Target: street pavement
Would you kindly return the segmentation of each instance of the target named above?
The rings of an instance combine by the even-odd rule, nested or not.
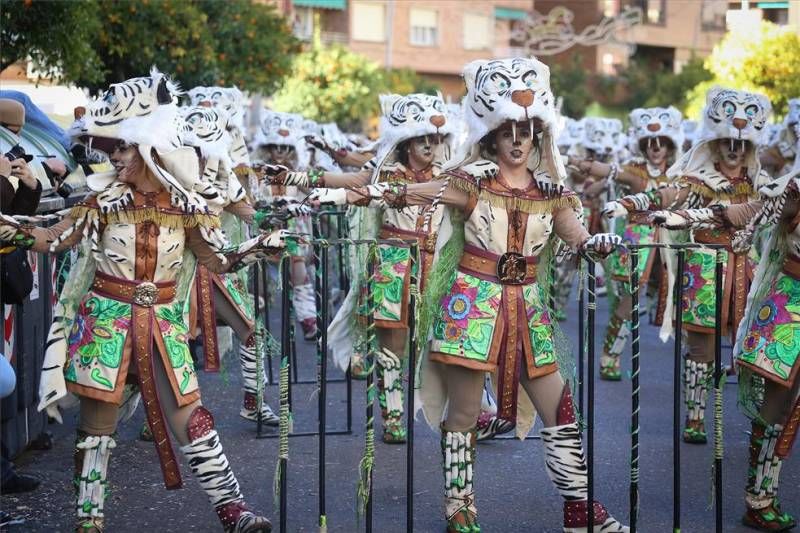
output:
[[[183,460],[184,489],[166,492],[153,445],[135,439],[144,418],[141,408],[131,421],[121,426],[110,468],[111,495],[106,502],[107,532],[209,532],[221,530],[217,518]],[[561,500],[545,474],[541,441],[497,440],[479,445],[476,470],[477,500],[483,532],[558,532],[562,521]],[[673,527],[672,390],[673,346],[659,342],[656,329],[643,317],[641,352],[640,532],[668,532]],[[271,517],[277,531],[277,501],[272,494],[277,452],[277,439],[255,439],[255,425],[238,417],[241,399],[238,362],[229,356],[221,373],[200,375],[204,404],[212,410],[225,449],[250,506]],[[43,532],[69,532],[73,526],[72,454],[77,412],[68,412],[63,426],[52,425],[56,443],[51,451],[26,453],[16,461],[20,472],[36,474],[45,480],[36,492],[1,497],[2,509],[27,517],[27,522],[10,531]],[[631,381],[627,376],[630,356],[625,356],[623,382],[612,383],[596,380],[594,449],[595,495],[617,519],[627,523],[629,510]],[[353,381],[353,434],[327,436],[326,517],[329,532],[356,532],[365,530],[364,518],[357,516],[355,497],[359,462],[364,446],[364,382]],[[741,525],[749,423],[737,410],[735,377],[724,386],[723,532],[752,531]],[[442,505],[443,486],[438,436],[420,417],[416,422],[414,485],[414,532],[443,532]],[[376,434],[373,532],[406,531],[406,446],[382,444],[378,427]],[[288,476],[288,532],[318,532],[318,440],[315,436],[290,438]],[[713,445],[681,445],[681,531],[714,532],[712,500]],[[316,384],[298,384],[293,387],[295,431],[314,431],[317,423]],[[800,468],[797,460],[789,460],[782,469],[781,500],[785,509],[800,514]],[[330,430],[346,428],[346,388],[342,382],[328,384],[328,426]],[[298,340],[299,378],[312,381],[317,373],[313,343]],[[572,300],[563,330],[577,349],[577,303]],[[598,357],[608,313],[607,300],[598,301],[596,340]],[[267,392],[269,403],[277,410],[277,386],[271,385]],[[277,316],[273,316],[271,331],[279,338]],[[341,371],[330,369],[330,378],[342,377]],[[730,348],[723,352],[729,360]]]

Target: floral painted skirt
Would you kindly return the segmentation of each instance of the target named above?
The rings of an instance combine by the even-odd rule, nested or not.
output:
[[[515,420],[519,377],[523,367],[530,379],[557,371],[553,327],[539,285],[533,280],[520,285],[501,284],[497,280],[460,266],[452,276],[451,287],[442,301],[440,315],[435,319],[430,359],[448,365],[457,365],[481,371],[497,372],[499,417]]]
[[[781,271],[771,283],[767,295],[759,302],[753,302],[754,316],[744,339],[740,341],[740,351],[737,356],[738,364],[768,379],[788,387],[793,386],[799,369],[798,358],[800,351],[800,278]]]
[[[686,250],[686,256],[683,277],[680,281],[682,289],[682,315],[684,330],[714,335],[716,320],[715,269],[716,255],[715,251],[706,249]],[[744,315],[748,291],[753,278],[753,264],[747,256],[726,251],[723,256],[722,334],[734,337],[739,323]]]
[[[68,360],[64,371],[64,375],[68,390],[78,395],[118,404],[122,401],[124,385],[132,363],[132,346],[128,339],[132,328],[132,305],[91,291],[82,300],[68,338]],[[150,353],[160,355],[178,405],[185,405],[199,398],[199,387],[188,344],[188,332],[183,316],[183,302],[153,305],[152,342],[155,346]]]
[[[373,288],[375,309],[373,315],[376,327],[388,329],[408,328],[408,306],[410,295],[411,272],[420,274],[420,292],[423,291],[427,275],[430,271],[434,250],[426,248],[426,243],[431,241],[428,234],[383,227],[380,233],[380,239],[417,239],[420,244],[420,259],[421,269],[413,264],[410,247],[380,244],[378,248],[380,260],[375,269]],[[368,312],[363,302],[359,310],[359,315],[363,317]],[[366,301],[366,287],[364,287],[362,302]]]
[[[637,244],[641,245],[654,243],[657,239],[657,229],[649,225],[640,223],[634,223],[625,220],[624,226],[620,231],[624,245]],[[618,250],[609,256],[607,263],[607,270],[612,280],[630,283],[630,252],[623,250]],[[643,286],[647,284],[655,261],[658,255],[657,250],[652,248],[643,248],[638,250],[638,267],[639,285]]]

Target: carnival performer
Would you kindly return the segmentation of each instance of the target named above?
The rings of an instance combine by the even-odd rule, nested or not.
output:
[[[768,99],[762,95],[714,86],[708,93],[703,114],[702,129],[692,149],[681,157],[667,172],[671,182],[667,187],[631,195],[607,204],[603,213],[609,217],[626,216],[631,212],[664,209],[672,210],[702,208],[715,204],[724,205],[745,203],[756,198],[754,184],[769,177],[761,171],[757,153],[771,109]],[[705,424],[705,403],[713,369],[715,320],[714,266],[715,252],[707,249],[686,249],[686,265],[683,280],[675,280],[674,257],[667,262],[669,277],[668,294],[672,295],[675,282],[682,283],[681,309],[676,310],[687,334],[687,351],[684,372],[684,389],[687,415],[683,438],[688,443],[705,443],[707,439]],[[744,312],[747,292],[752,278],[752,262],[745,253],[738,253],[731,248],[732,232],[701,229],[692,231],[688,237],[691,242],[724,245],[727,250],[724,269],[724,291],[722,305],[722,334],[733,337]],[[672,298],[668,298],[660,337],[666,342],[673,330]]]
[[[302,128],[303,117],[297,114],[285,113],[264,109],[262,115],[259,129],[253,139],[253,147],[256,161],[257,174],[262,175],[271,165],[278,165],[297,171],[308,171],[310,162]],[[295,314],[301,326],[304,338],[309,341],[315,339],[317,334],[316,317],[316,305],[313,288],[306,263],[309,252],[308,246],[291,244],[291,265],[292,301]],[[272,203],[278,200],[292,204],[302,197],[296,186],[284,186],[259,183],[258,202]],[[288,220],[288,227],[292,232],[311,234],[309,217],[297,217]]]
[[[7,217],[0,226],[0,238],[49,254],[79,245],[79,257],[62,292],[49,334],[41,377],[39,409],[60,421],[59,404],[68,400],[70,392],[81,399],[75,457],[77,532],[96,533],[104,530],[104,507],[108,485],[108,466],[120,409],[130,377],[138,386],[144,399],[147,419],[155,437],[156,448],[168,490],[182,486],[179,466],[167,431],[173,434],[226,532],[267,532],[272,528],[268,520],[248,510],[235,477],[223,450],[210,412],[201,404],[199,386],[187,344],[188,332],[183,317],[184,303],[175,298],[191,280],[195,260],[220,273],[241,267],[283,246],[281,234],[261,235],[230,251],[217,219],[203,199],[215,192],[198,181],[199,169],[194,149],[181,147],[179,111],[173,102],[178,89],[154,68],[150,75],[111,85],[102,98],[91,103],[84,118],[84,132],[92,147],[108,153],[115,170],[86,179],[92,193],[54,225],[46,229],[17,224]]]
[[[800,301],[800,165],[795,161],[795,169],[786,175],[759,187],[760,199],[749,203],[679,211],[660,211],[651,215],[655,221],[670,228],[687,229],[712,228],[722,232],[745,227],[735,235],[731,245],[743,253],[752,242],[756,228],[764,228],[763,247],[748,298],[744,317],[738,328],[734,350],[738,369],[739,404],[751,421],[749,460],[745,498],[746,510],[742,520],[744,524],[763,531],[783,531],[791,529],[797,524],[795,518],[782,510],[778,498],[779,478],[783,462],[789,457],[800,425],[800,406],[798,369],[800,365],[800,323],[797,312]]]
[[[573,156],[569,158],[569,164],[575,166],[595,180],[587,192],[589,196],[596,196],[602,191],[615,191],[621,189],[633,194],[652,191],[667,184],[666,169],[674,163],[682,145],[681,114],[674,108],[657,108],[639,108],[632,111],[629,118],[638,156],[621,165],[581,159]],[[621,380],[620,358],[630,333],[631,298],[629,285],[630,275],[627,252],[620,250],[611,254],[606,262],[607,274],[611,279],[612,287],[611,316],[606,332],[600,364],[600,378],[616,381]],[[648,212],[631,211],[616,227],[624,243],[639,244],[650,244],[658,240],[657,231],[647,220]],[[660,273],[657,250],[645,248],[641,250],[638,270],[640,286],[646,287],[654,268]]]
[[[800,134],[800,98],[789,99],[787,115],[777,129],[776,135],[770,141],[760,155],[762,166],[772,175],[777,176],[787,174],[793,167],[797,157],[797,147]]]
[[[409,320],[408,307],[411,271],[416,267],[423,288],[430,269],[443,206],[433,210],[428,205],[399,211],[393,209],[371,210],[365,214],[374,220],[362,220],[361,236],[385,239],[413,239],[419,243],[420,265],[413,264],[409,246],[381,244],[376,290],[379,295],[373,312],[379,347],[377,359],[380,400],[383,418],[383,441],[389,443],[405,443],[403,374],[406,366],[406,350]],[[305,173],[295,173],[284,170],[272,181],[304,188],[318,187],[339,188],[366,186],[371,183],[388,183],[399,186],[415,183],[425,183],[438,178],[442,164],[450,155],[450,147],[454,134],[446,118],[444,103],[440,97],[423,94],[395,95],[380,96],[381,109],[380,136],[376,157],[358,172],[344,174],[316,171]],[[351,371],[358,372],[363,359],[350,360],[350,356],[361,343],[355,337],[363,337],[358,332],[357,316],[364,314],[358,303],[362,288],[355,282],[351,293],[332,321],[329,339],[335,358],[344,370],[351,363]],[[355,281],[363,277],[364,262],[356,261]]]
[[[464,68],[466,86],[465,119],[469,129],[466,141],[438,179],[423,183],[400,184],[380,183],[348,190],[319,190],[311,195],[323,204],[331,202],[399,209],[422,205],[447,206],[438,237],[436,262],[428,279],[420,331],[431,331],[430,354],[423,359],[421,399],[427,420],[434,427],[441,426],[447,532],[479,532],[474,483],[476,441],[475,422],[480,410],[484,372],[494,372],[500,417],[517,421],[517,432],[525,435],[532,425],[532,407],[516,409],[520,385],[535,406],[545,426],[541,431],[548,473],[564,500],[564,531],[586,531],[588,524],[587,477],[580,432],[569,390],[558,371],[561,362],[569,374],[571,355],[556,348],[555,330],[538,277],[548,270],[538,268],[551,252],[554,234],[575,248],[607,254],[620,239],[607,233],[590,236],[581,223],[579,199],[563,187],[565,171],[554,140],[555,110],[547,66],[530,57],[474,62]],[[594,523],[601,531],[628,531],[600,505],[593,502]]]
[[[188,324],[190,336],[194,336],[198,326],[202,332],[206,371],[218,371],[220,364],[220,352],[216,326],[218,321],[231,327],[240,340],[239,359],[241,368],[244,398],[240,416],[251,421],[258,421],[258,393],[262,394],[266,376],[263,363],[259,373],[258,351],[254,319],[253,299],[248,290],[248,279],[245,270],[234,273],[216,274],[200,263],[196,269],[195,280],[190,290],[190,310]],[[204,105],[181,108],[185,123],[184,144],[199,149],[201,166],[200,181],[215,190],[215,195],[205,198],[211,212],[219,216],[222,226],[232,245],[237,246],[248,239],[255,211],[247,199],[246,191],[233,171],[233,162],[230,156],[233,140],[230,134],[230,117],[223,107],[208,107]],[[277,426],[279,418],[264,400],[261,405],[261,419],[266,425]]]

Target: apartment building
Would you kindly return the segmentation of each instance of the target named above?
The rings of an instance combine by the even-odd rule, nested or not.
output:
[[[519,44],[511,41],[511,29],[514,22],[525,18],[533,6],[534,0],[283,0],[278,5],[287,15],[293,17],[295,32],[300,38],[311,39],[315,21],[319,23],[323,43],[341,43],[352,51],[364,55],[384,66],[412,69],[439,85],[446,97],[459,98],[464,92],[460,75],[464,64],[475,59],[495,57],[507,57],[520,52]]]

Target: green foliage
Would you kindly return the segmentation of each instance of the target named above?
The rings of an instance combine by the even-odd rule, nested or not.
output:
[[[783,28],[769,22],[762,21],[759,26],[749,31],[741,30],[727,34],[715,48],[704,64],[714,77],[708,82],[699,84],[690,92],[690,111],[698,112],[702,109],[705,99],[705,91],[714,84],[763,93],[770,98],[775,114],[779,117],[786,113],[788,99],[800,96],[800,35],[788,28]]]
[[[672,105],[684,112],[687,105],[687,94],[695,86],[710,79],[712,75],[705,67],[702,59],[692,58],[684,67],[681,72],[676,74],[668,71],[654,71],[653,68],[643,63],[633,61],[621,75],[627,86],[629,95],[623,104],[630,109],[641,107],[666,107]]]
[[[387,71],[364,56],[350,52],[338,45],[324,47],[317,43],[308,50],[298,55],[295,59],[292,73],[274,98],[273,107],[280,111],[299,113],[318,122],[336,122],[346,129],[356,129],[379,113],[378,94],[389,92],[402,93],[416,92],[435,93],[438,87],[420,77],[410,69],[395,69]]]
[[[258,92],[270,92],[276,89],[288,71],[292,57],[300,48],[289,27],[273,6],[248,0],[225,1],[215,0],[76,0],[69,2],[24,1],[10,2],[3,0],[3,24],[2,57],[3,65],[31,55],[48,75],[60,69],[64,81],[76,83],[96,92],[111,83],[146,74],[152,65],[173,76],[186,87],[202,84],[237,84],[241,89]]]
[[[587,82],[586,70],[581,63],[577,55],[572,58],[572,63],[566,66],[554,63],[551,67],[551,87],[555,96],[562,99],[562,106],[561,111],[563,115],[578,118],[583,117],[591,100]]]
[[[80,77],[95,82],[101,80],[100,61],[90,43],[92,36],[98,32],[100,23],[96,15],[96,7],[93,2],[53,2],[26,0],[3,0],[0,11],[0,69],[4,69],[16,62],[31,57],[35,69],[45,78],[62,78],[69,81]]]

